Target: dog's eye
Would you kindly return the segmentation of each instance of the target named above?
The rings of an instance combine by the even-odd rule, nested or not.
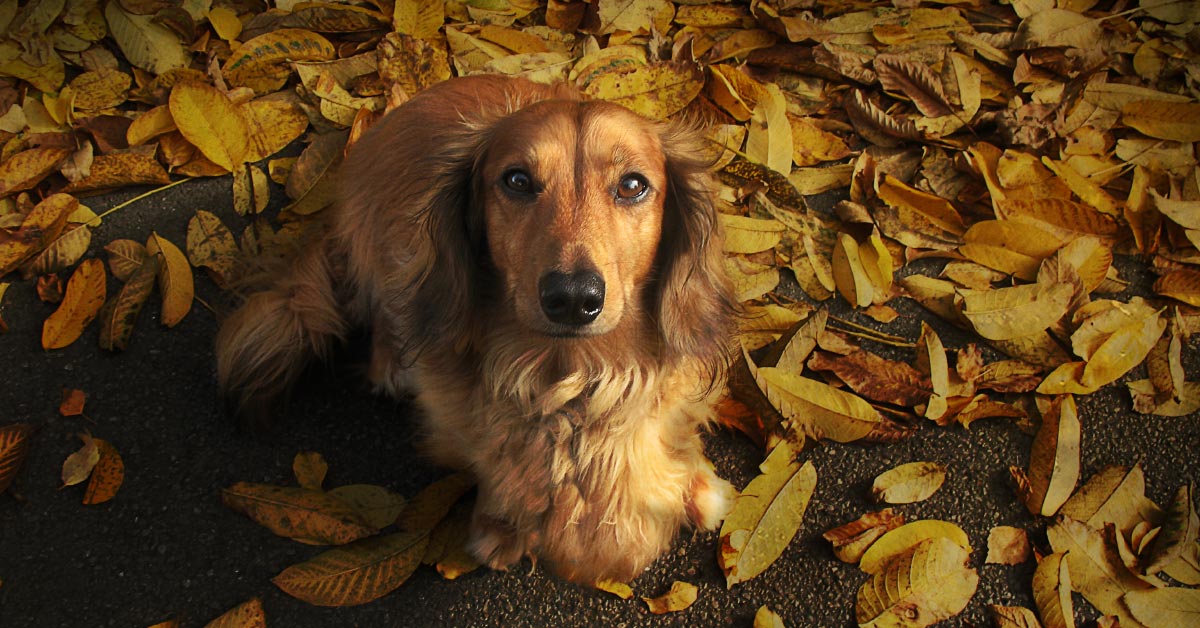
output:
[[[648,188],[648,184],[643,176],[636,174],[632,174],[622,178],[617,187],[617,195],[620,200],[636,200],[644,196]]]
[[[503,180],[504,185],[509,189],[516,192],[527,193],[533,192],[533,181],[529,174],[523,170],[517,169],[513,169],[504,173]]]

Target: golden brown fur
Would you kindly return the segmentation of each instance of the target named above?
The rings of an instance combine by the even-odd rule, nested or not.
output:
[[[471,471],[480,483],[470,548],[483,562],[500,569],[528,555],[541,559],[566,578],[582,582],[632,578],[668,547],[681,525],[712,529],[727,511],[733,488],[714,474],[697,432],[709,420],[725,363],[732,307],[716,240],[716,215],[691,132],[680,127],[650,123],[615,105],[584,100],[570,88],[495,77],[455,79],[426,91],[376,124],[350,151],[341,174],[341,196],[329,235],[225,321],[216,344],[221,390],[246,413],[262,413],[290,387],[307,361],[322,357],[351,327],[372,330],[371,380],[390,394],[415,393],[425,412],[425,442],[434,461]],[[586,324],[555,313],[545,278],[555,273],[602,282],[602,309]]]

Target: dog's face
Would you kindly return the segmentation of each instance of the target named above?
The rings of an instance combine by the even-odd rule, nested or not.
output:
[[[626,317],[637,316],[643,290],[651,275],[663,227],[664,204],[669,186],[662,144],[656,126],[623,108],[600,102],[544,101],[514,113],[496,126],[476,173],[490,256],[507,299],[520,323],[535,332],[557,337],[597,336],[614,330]]]

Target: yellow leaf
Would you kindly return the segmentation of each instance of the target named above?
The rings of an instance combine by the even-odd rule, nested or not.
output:
[[[72,79],[68,86],[72,91],[74,98],[72,104],[78,111],[99,111],[116,107],[125,101],[127,92],[132,82],[130,75],[115,69],[107,68],[103,68],[85,72]]]
[[[259,598],[253,598],[227,611],[207,624],[204,628],[267,628],[265,613]]]
[[[42,347],[48,350],[66,347],[79,338],[85,328],[97,315],[105,300],[107,276],[102,262],[95,258],[86,260],[79,265],[68,282],[66,292],[59,308],[46,319],[43,326],[42,339]]]
[[[1018,565],[1028,560],[1031,554],[1031,549],[1027,533],[1024,529],[1008,526],[996,526],[989,531],[987,555],[985,559],[986,564]]]
[[[1063,242],[1055,236],[1032,225],[1016,223],[1012,221],[998,221],[993,220],[979,222],[971,226],[963,237],[965,243],[958,248],[965,257],[981,265],[1031,281],[1037,276],[1037,271],[1042,261],[1062,246]]]
[[[903,525],[887,532],[866,551],[859,563],[860,569],[869,574],[880,574],[890,562],[910,551],[922,542],[934,538],[946,538],[963,549],[966,553],[970,553],[971,547],[968,537],[962,529],[953,523],[937,520],[920,520]]]
[[[749,120],[754,109],[760,100],[766,97],[767,92],[764,86],[732,66],[723,64],[710,66],[710,71],[713,79],[709,84],[709,93],[715,103],[741,123]]]
[[[1052,517],[1071,495],[1079,479],[1080,467],[1080,425],[1074,397],[1068,394],[1055,398],[1042,417],[1042,424],[1034,440],[1030,458],[1030,466],[1027,474],[1012,470],[1018,485],[1018,494],[1032,514]]]
[[[983,291],[971,290],[962,291],[964,308],[962,313],[981,336],[990,340],[1003,340],[1023,337],[1046,329],[1065,314],[1074,290],[1069,284],[1054,283],[1049,285],[1029,284]]]
[[[362,484],[354,484],[339,487],[329,490],[328,494],[339,499],[356,511],[369,526],[381,529],[393,524],[406,504],[405,498],[401,495],[381,486]]]
[[[445,20],[444,9],[444,0],[396,0],[393,13],[393,24],[395,32],[421,39],[435,39]]]
[[[214,7],[208,13],[208,19],[217,35],[223,40],[228,41],[234,41],[241,33],[243,25],[235,12],[228,8],[224,7]]]
[[[817,482],[816,470],[810,461],[801,466],[794,458],[795,454],[787,441],[780,441],[760,466],[761,473],[745,487],[721,527],[718,560],[726,576],[727,587],[750,580],[764,571],[783,553],[799,529]]]
[[[242,43],[229,57],[222,69],[224,77],[231,86],[246,86],[261,94],[273,92],[283,86],[292,71],[287,62],[326,60],[335,59],[336,53],[332,44],[319,34],[307,30],[284,28],[260,35]]]
[[[950,201],[912,187],[887,174],[876,186],[876,192],[880,200],[892,207],[906,209],[918,213],[938,227],[954,235],[961,236],[967,231],[961,217]]]
[[[167,105],[159,105],[142,113],[130,123],[126,133],[127,142],[132,146],[136,146],[177,129],[175,122]]]
[[[773,249],[780,242],[782,235],[786,229],[785,225],[773,219],[760,219],[724,214],[720,214],[719,219],[724,235],[723,245],[725,253],[751,254]]]
[[[827,438],[839,442],[850,442],[864,437],[881,424],[882,416],[872,406],[860,397],[818,381],[799,376],[776,368],[759,368],[755,378],[764,394],[784,417],[791,420],[793,430],[801,434],[818,438]]]
[[[1193,270],[1188,268],[1181,268],[1167,273],[1154,282],[1153,287],[1156,293],[1175,299],[1193,306],[1200,307],[1200,271]]]
[[[63,188],[64,193],[89,192],[133,185],[162,185],[170,182],[168,174],[154,157],[153,153],[129,151],[127,152],[114,152],[96,156],[87,176]]]
[[[214,163],[229,171],[244,162],[249,146],[247,127],[240,110],[224,94],[212,87],[201,83],[185,82],[174,87],[169,98],[170,112],[181,134],[205,156]]]
[[[875,574],[859,589],[856,602],[856,617],[859,628],[887,628],[891,627],[922,628],[956,615],[964,609],[973,596],[978,585],[978,573],[967,565],[969,552],[951,540],[941,537],[924,539],[913,548],[898,556],[882,571]]]
[[[0,164],[0,197],[34,187],[47,176],[54,172],[73,151],[67,148],[47,147],[39,147],[19,152]]]
[[[1071,581],[1065,554],[1055,553],[1045,557],[1039,562],[1033,577],[1032,586],[1034,597],[1043,625],[1047,628],[1075,628],[1074,615],[1074,608],[1071,596]]]
[[[784,95],[776,84],[766,84],[764,97],[759,100],[752,113],[748,127],[749,129],[745,152],[747,158],[780,173],[789,173],[792,165],[793,142],[790,124],[786,115],[787,104]]]
[[[599,0],[597,13],[600,21],[599,32],[603,34],[611,34],[619,31],[648,34],[654,28],[663,33],[667,32],[675,10],[673,4],[667,0]]]
[[[88,434],[82,433],[78,435],[84,443],[81,448],[67,457],[62,466],[61,478],[64,486],[71,486],[82,483],[90,476],[100,458],[99,450],[95,439]]]
[[[272,582],[286,593],[313,605],[342,607],[363,604],[379,598],[398,588],[419,566],[430,537],[427,532],[402,532],[388,535],[363,539],[342,547],[331,549],[306,562],[289,567],[273,578]]]
[[[906,518],[901,514],[896,514],[890,507],[879,511],[865,514],[853,521],[823,533],[822,537],[832,544],[835,556],[840,560],[847,563],[856,563],[860,561],[865,551],[885,533],[904,524]]]
[[[243,161],[256,162],[273,155],[281,150],[302,134],[307,129],[309,121],[299,107],[290,102],[274,100],[254,100],[241,105],[240,109],[245,123],[248,146]]]
[[[1200,142],[1200,103],[1190,102],[1185,103],[1148,100],[1139,100],[1126,104],[1121,110],[1121,121],[1128,126],[1150,137],[1167,140],[1183,142]]]
[[[91,231],[87,226],[79,225],[57,238],[37,255],[23,266],[22,271],[26,277],[37,275],[45,275],[59,272],[68,268],[74,264],[86,253],[91,241]]]
[[[667,593],[655,598],[642,597],[650,612],[657,615],[685,610],[695,602],[698,596],[698,587],[689,583],[675,580]]]
[[[992,618],[998,628],[1042,628],[1035,614],[1027,608],[1015,606],[988,605]]]
[[[168,327],[173,327],[183,320],[190,310],[194,295],[194,286],[191,268],[185,255],[172,243],[153,231],[146,243],[147,254],[162,256],[162,265],[159,271],[158,283],[162,298],[161,322]]]
[[[1116,216],[1121,216],[1121,205],[1097,183],[1080,174],[1070,165],[1065,162],[1057,162],[1043,155],[1042,160],[1044,164],[1052,170],[1070,187],[1071,191],[1085,203],[1105,214]]]
[[[1153,585],[1139,578],[1126,567],[1116,548],[1105,540],[1104,534],[1072,519],[1059,517],[1047,530],[1047,536],[1054,552],[1065,553],[1073,590],[1081,594],[1094,607],[1103,614],[1119,616],[1121,625],[1136,625],[1122,601],[1122,596],[1131,591],[1143,591],[1154,589]]]
[[[233,193],[234,209],[242,216],[261,213],[266,207],[270,198],[270,188],[266,174],[257,165],[245,164],[236,168],[233,174]]]
[[[1142,591],[1132,591],[1126,594],[1123,599],[1133,617],[1149,628],[1173,628],[1185,626],[1194,626],[1200,624],[1200,590],[1177,587],[1164,588]]]
[[[156,75],[160,75],[171,70],[187,67],[192,60],[177,35],[167,27],[155,20],[155,15],[138,15],[126,11],[118,0],[111,0],[105,4],[104,15],[110,34],[119,47],[124,56],[132,65]]]
[[[785,628],[782,618],[776,613],[772,611],[765,605],[759,608],[756,613],[754,619],[753,628]]]
[[[739,301],[745,301],[759,298],[774,289],[779,283],[779,270],[772,266],[752,262],[742,257],[733,256],[725,258],[724,263],[726,269],[733,284],[735,298]]]
[[[584,88],[585,94],[622,105],[645,117],[655,120],[664,120],[686,107],[700,92],[704,85],[704,76],[698,65],[679,62],[663,62],[643,67],[606,72],[594,77]]]
[[[919,502],[929,498],[945,481],[946,467],[940,464],[927,462],[914,462],[897,466],[877,476],[872,485],[872,496],[876,501],[891,504],[902,504]]]
[[[1128,533],[1139,521],[1161,521],[1162,513],[1156,505],[1145,496],[1145,477],[1139,462],[1131,468],[1116,466],[1109,466],[1090,478],[1060,509],[1060,515],[1082,522],[1090,528],[1099,529],[1110,523],[1123,533]]]
[[[832,263],[832,271],[835,284],[840,294],[851,306],[864,307],[871,305],[874,298],[874,291],[873,286],[868,277],[859,254],[859,246],[852,236],[846,233],[839,233],[833,250]]]
[[[792,158],[795,165],[800,167],[811,166],[824,162],[839,160],[849,156],[851,152],[844,140],[837,136],[824,130],[806,118],[793,117],[789,116],[789,121],[793,146]]]
[[[612,594],[622,599],[630,599],[633,594],[633,590],[628,584],[611,580],[602,580],[596,582],[594,586],[599,590]]]

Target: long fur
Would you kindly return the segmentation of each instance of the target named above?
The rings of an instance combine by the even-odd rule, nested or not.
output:
[[[692,129],[640,120],[613,105],[586,101],[570,88],[488,76],[452,80],[421,93],[378,123],[351,150],[341,171],[341,195],[327,236],[226,320],[216,341],[220,389],[245,414],[263,413],[293,384],[307,362],[320,358],[353,327],[369,328],[373,339],[370,378],[389,394],[415,393],[424,410],[424,443],[434,461],[473,472],[480,483],[470,548],[478,558],[500,569],[529,554],[575,582],[632,578],[667,548],[683,524],[711,530],[723,518],[734,492],[705,458],[698,432],[709,421],[726,362],[733,306],[720,258],[717,213]],[[564,338],[530,327],[527,279],[550,269],[596,259],[610,280],[611,329],[599,335]],[[641,147],[629,159],[661,169],[664,182],[653,203],[602,215],[594,198],[577,198],[595,175],[584,160],[607,140]],[[576,183],[545,202],[548,224],[519,226],[520,212],[507,215],[490,173],[537,147],[565,157],[540,163]],[[636,237],[608,237],[618,223],[636,228]]]

